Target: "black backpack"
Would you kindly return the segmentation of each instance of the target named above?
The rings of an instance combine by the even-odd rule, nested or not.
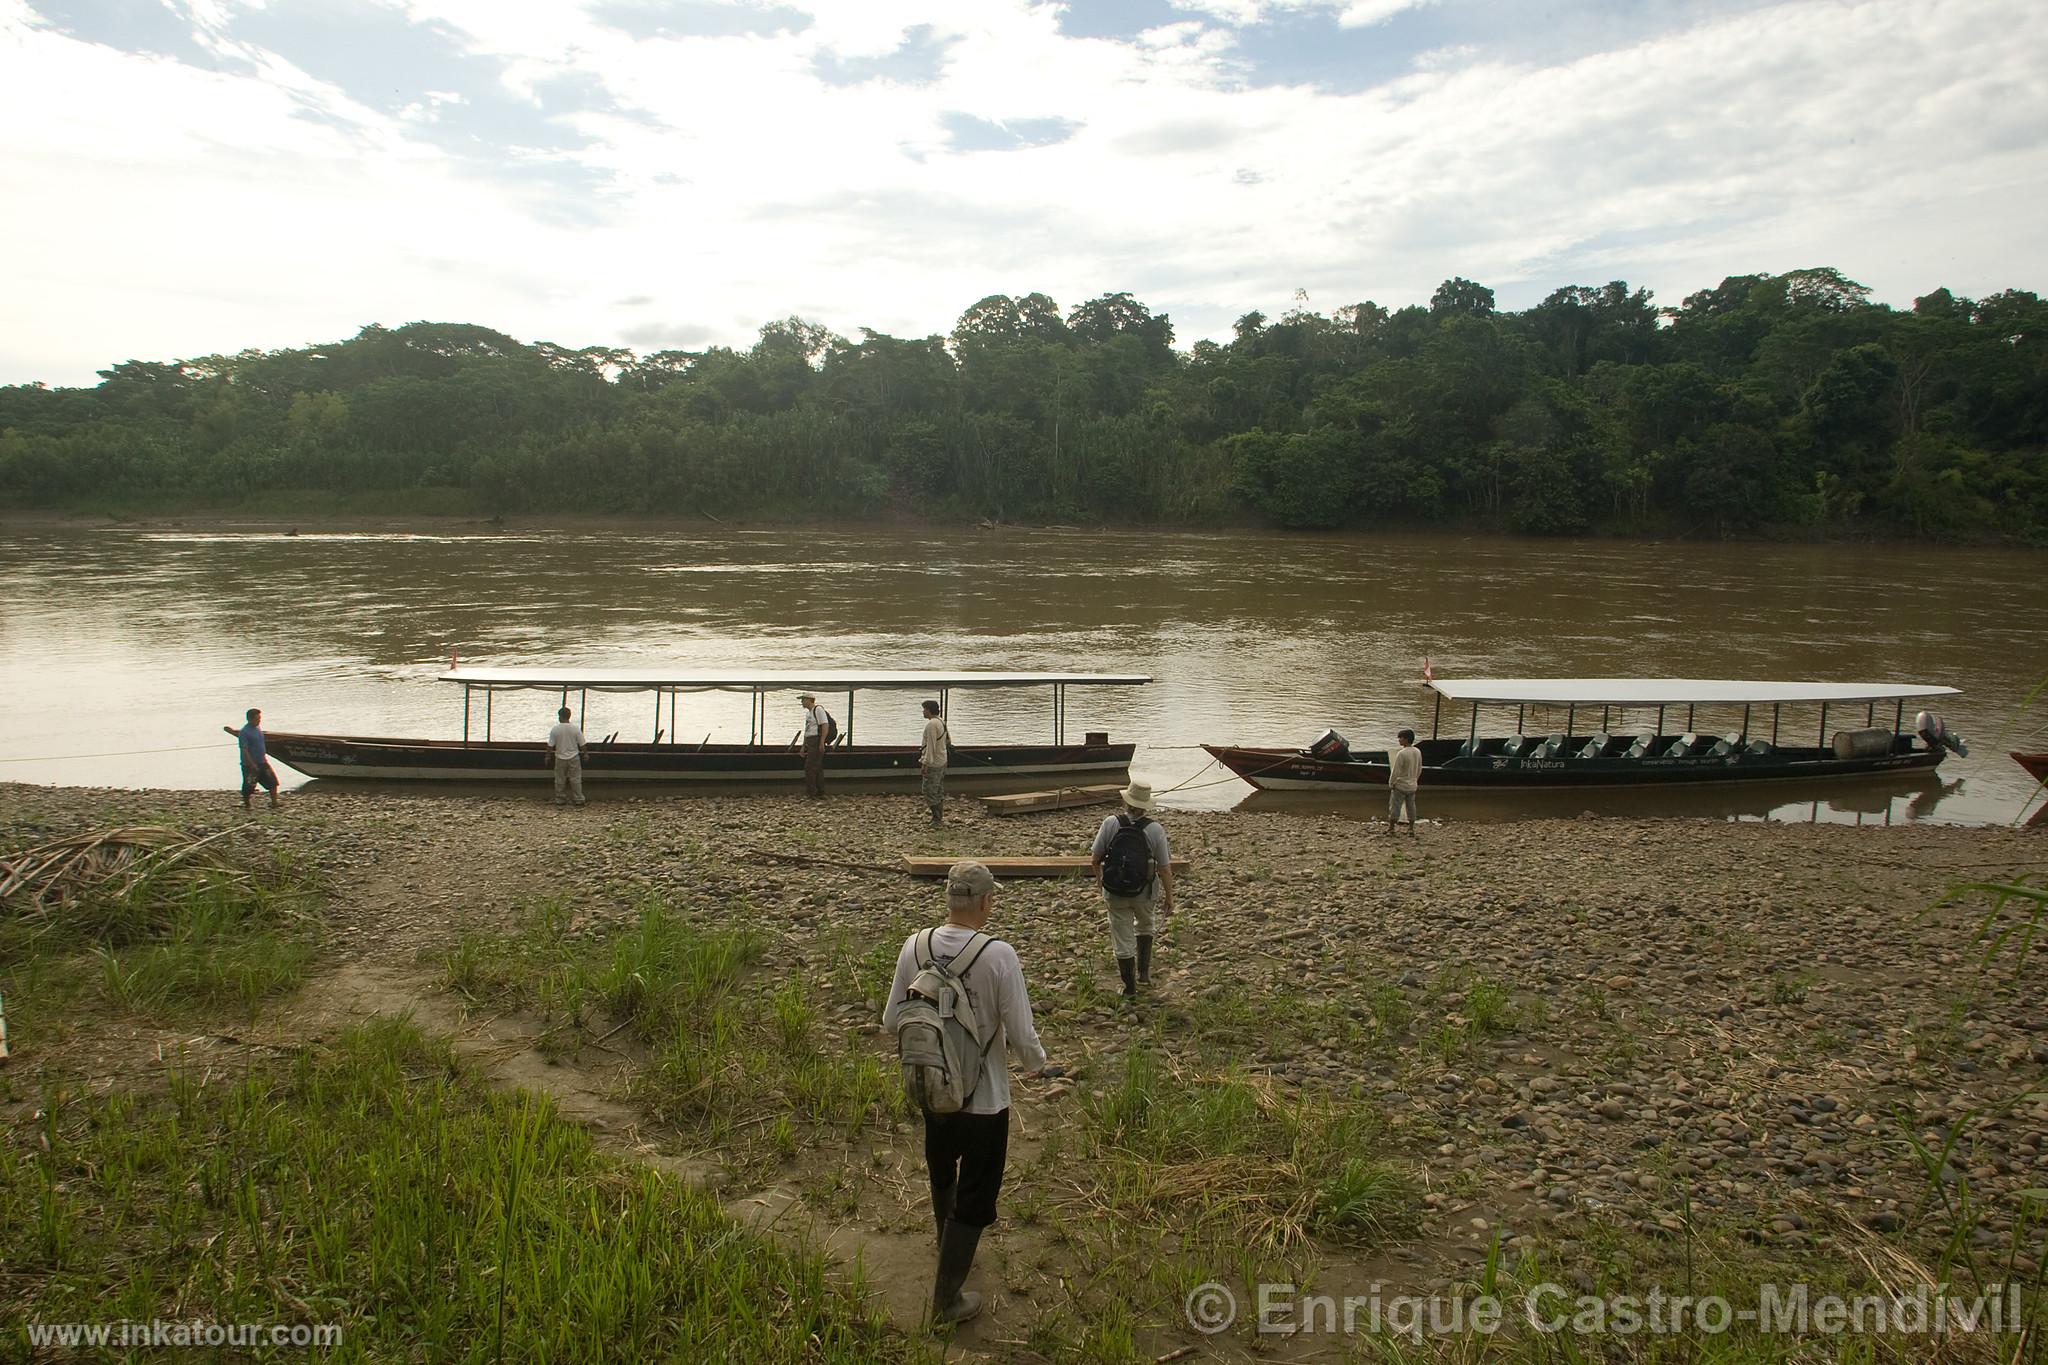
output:
[[[1132,817],[1120,812],[1116,817],[1119,827],[1105,852],[1102,865],[1102,885],[1107,892],[1120,895],[1142,895],[1152,883],[1154,872],[1153,860],[1145,831],[1151,820],[1145,816]]]
[[[836,720],[830,713],[826,711],[821,729],[821,747],[830,747],[835,744],[839,734],[839,728]]]

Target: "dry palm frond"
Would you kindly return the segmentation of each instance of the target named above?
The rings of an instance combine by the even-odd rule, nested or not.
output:
[[[46,927],[62,918],[93,918],[95,908],[124,907],[123,920],[168,918],[168,905],[191,892],[254,881],[254,874],[227,854],[218,842],[237,831],[230,829],[204,835],[160,826],[115,827],[69,836],[0,857],[0,918]],[[160,915],[148,909],[154,903],[166,907]]]

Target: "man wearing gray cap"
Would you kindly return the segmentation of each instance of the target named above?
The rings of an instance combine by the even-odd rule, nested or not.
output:
[[[964,1288],[983,1230],[996,1220],[996,1203],[1006,1165],[1010,1099],[1008,1052],[1013,1052],[1031,1077],[1047,1073],[1046,1055],[1035,1030],[1027,988],[1016,953],[1010,945],[983,932],[995,899],[996,881],[984,864],[967,860],[953,865],[947,879],[947,916],[944,925],[909,935],[900,951],[882,1025],[893,1036],[908,989],[927,959],[941,962],[964,983],[986,1048],[986,1061],[971,1097],[958,1114],[925,1113],[925,1152],[939,1249],[932,1308],[934,1325],[962,1322],[981,1311],[983,1295]]]

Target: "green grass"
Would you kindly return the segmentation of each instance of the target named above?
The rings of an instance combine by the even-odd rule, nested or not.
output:
[[[159,1093],[44,1094],[39,1115],[0,1134],[0,1308],[9,1349],[27,1350],[22,1323],[162,1318],[340,1324],[342,1344],[321,1358],[573,1362],[644,1358],[848,1361],[929,1359],[929,1348],[892,1333],[854,1291],[832,1285],[819,1258],[783,1251],[730,1223],[707,1195],[659,1173],[603,1158],[584,1130],[559,1118],[545,1099],[487,1091],[446,1050],[401,1021],[379,1020],[349,1031],[333,1044],[242,1076],[176,1070]]]
[[[753,928],[708,927],[680,917],[660,898],[649,897],[630,926],[607,937],[573,933],[567,902],[547,899],[532,905],[518,931],[510,936],[466,935],[443,958],[445,981],[472,999],[534,1010],[543,1017],[542,1049],[565,1056],[594,1038],[596,1026],[627,1027],[651,1055],[633,1090],[651,1114],[705,1145],[719,1147],[743,1171],[787,1160],[821,1130],[850,1134],[869,1124],[901,1116],[901,1082],[869,1052],[832,1035],[820,1022],[810,983],[760,969],[767,941]],[[843,981],[840,988],[872,990],[887,970],[861,983]]]
[[[87,999],[162,1022],[231,1014],[253,1019],[266,999],[298,986],[318,951],[321,935],[318,894],[311,878],[280,857],[251,872],[216,870],[140,878],[118,894],[86,894],[55,909],[0,907],[0,991],[15,1002],[10,1024],[18,1047],[48,1030],[43,1042],[61,1035],[65,1013]]]
[[[1352,1245],[1381,1246],[1413,1231],[1420,1223],[1418,1191],[1395,1167],[1374,1157],[1381,1144],[1381,1121],[1362,1101],[1297,1091],[1240,1073],[1175,1074],[1150,1046],[1136,1045],[1126,1054],[1120,1076],[1097,1097],[1086,1101],[1077,1145],[1086,1157],[1085,1197],[1110,1205],[1119,1217],[1137,1217],[1278,1249],[1301,1244],[1311,1235]]]

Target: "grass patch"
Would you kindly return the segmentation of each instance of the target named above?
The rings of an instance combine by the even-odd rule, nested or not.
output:
[[[543,1098],[489,1092],[407,1023],[382,1020],[350,1030],[334,1044],[237,1079],[175,1071],[160,1094],[44,1095],[40,1114],[0,1136],[0,1309],[12,1347],[28,1350],[23,1323],[168,1318],[340,1325],[341,1344],[322,1358],[583,1361],[647,1358],[848,1361],[928,1359],[928,1348],[891,1332],[855,1292],[830,1286],[820,1259],[787,1253],[728,1222],[708,1196],[659,1173],[607,1160]]]
[[[560,1055],[576,1051],[597,1021],[627,1027],[653,1054],[634,1091],[651,1113],[707,1146],[721,1146],[741,1169],[788,1160],[821,1128],[851,1134],[871,1122],[894,1120],[904,1107],[900,1082],[872,1055],[823,1028],[809,984],[760,970],[767,942],[754,928],[707,927],[680,916],[658,897],[649,897],[631,926],[605,937],[576,932],[566,901],[546,900],[532,906],[518,932],[508,937],[468,934],[444,957],[445,980],[470,998],[536,1010],[544,1019],[543,1049]]]
[[[268,997],[298,986],[317,951],[320,935],[317,892],[312,878],[285,857],[229,857],[215,841],[152,827],[73,839],[85,852],[33,881],[23,881],[0,907],[0,991],[14,997],[17,1043],[55,1025],[61,1008],[90,993],[106,1004],[157,1020],[212,1016],[227,1010],[252,1019]],[[153,842],[118,843],[114,835],[152,836]]]
[[[1358,1246],[1380,1246],[1413,1232],[1420,1225],[1420,1194],[1402,1174],[1369,1155],[1378,1148],[1382,1128],[1377,1115],[1359,1102],[1287,1089],[1277,1082],[1236,1072],[1213,1075],[1174,1073],[1149,1046],[1133,1046],[1115,1083],[1083,1105],[1084,1123],[1076,1136],[1088,1171],[1078,1189],[1081,1199],[1104,1206],[1120,1219],[1133,1218],[1219,1235],[1234,1243],[1282,1249],[1318,1238]]]

